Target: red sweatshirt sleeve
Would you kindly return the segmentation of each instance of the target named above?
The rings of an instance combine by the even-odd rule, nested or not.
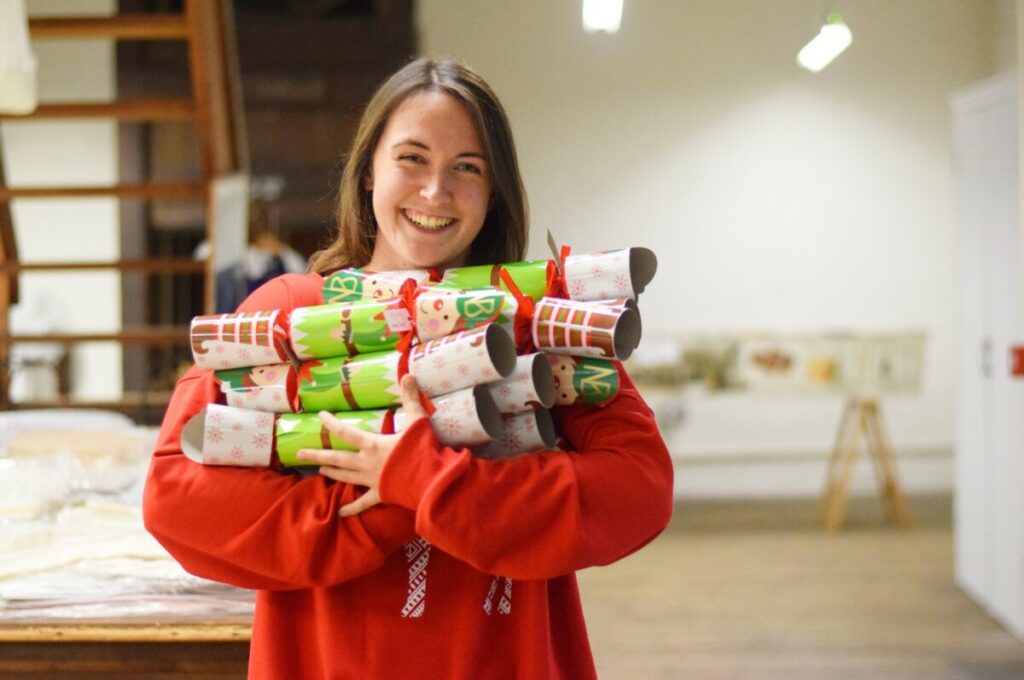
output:
[[[485,572],[521,579],[545,579],[586,567],[610,563],[644,546],[666,527],[672,512],[673,470],[669,454],[650,411],[621,367],[622,388],[616,400],[604,408],[574,407],[555,411],[556,423],[573,450],[542,452],[504,460],[486,460],[473,457],[467,449],[457,450],[440,446],[426,418],[407,429],[384,467],[380,489],[384,502],[401,505],[416,512],[416,531],[433,545]]]
[[[343,519],[337,516],[337,509],[361,495],[357,488],[316,475],[305,478],[272,470],[206,466],[193,462],[183,455],[179,442],[182,429],[189,418],[217,399],[219,389],[211,371],[193,367],[178,383],[163,422],[145,486],[143,504],[145,526],[186,570],[199,576],[251,589],[282,589],[330,586],[359,576],[380,566],[388,554],[415,537],[412,512],[397,506],[377,506],[357,516]],[[240,311],[284,309],[320,303],[319,285],[314,276],[288,275],[273,280],[253,293],[240,307]]]

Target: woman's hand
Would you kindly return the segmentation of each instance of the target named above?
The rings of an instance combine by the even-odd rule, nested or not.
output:
[[[320,412],[319,416],[323,424],[329,431],[358,448],[356,452],[306,449],[298,451],[298,459],[321,465],[319,474],[340,482],[366,487],[367,491],[356,500],[340,508],[339,516],[344,517],[358,514],[381,502],[379,487],[382,470],[401,434],[380,434],[367,432],[342,421],[327,412]],[[418,386],[414,377],[408,373],[401,381],[401,401],[408,418],[406,426],[427,415],[420,401]]]

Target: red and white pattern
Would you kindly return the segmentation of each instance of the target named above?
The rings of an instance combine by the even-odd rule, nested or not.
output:
[[[477,384],[495,381],[502,377],[495,366],[486,342],[486,334],[488,326],[453,334],[417,346],[410,352],[409,372],[415,376],[421,389],[432,396],[454,391]],[[451,367],[452,363],[456,366],[454,371]]]
[[[214,370],[275,364],[288,360],[284,347],[287,340],[287,327],[284,318],[278,310],[265,312],[242,313],[200,316],[194,318],[189,329],[195,364],[201,368]]]
[[[564,263],[565,278],[570,299],[581,301],[593,301],[608,297],[627,297],[634,300],[636,296],[632,288],[630,266],[630,248],[606,252],[567,256]]]
[[[540,350],[547,352],[601,358],[615,358],[615,331],[626,307],[618,301],[612,303],[598,302],[586,302],[545,297],[537,304],[532,322],[533,344]]]
[[[483,609],[487,615],[492,615],[494,608],[494,598],[497,593],[499,581],[503,581],[503,589],[497,608],[500,615],[507,615],[511,614],[512,608],[512,579],[508,577],[501,577],[495,576],[492,580],[489,590],[483,605]]]
[[[287,387],[280,385],[245,388],[240,390],[232,390],[222,386],[227,404],[235,407],[272,413],[288,413],[293,411],[291,406]]]
[[[266,413],[216,404],[210,404],[205,408],[203,435],[201,445],[201,463],[208,465],[227,465],[249,467],[266,467],[270,465],[273,447],[274,418]]]
[[[422,616],[425,610],[427,581],[427,570],[432,545],[425,540],[421,538],[405,544],[404,548],[408,564],[408,595],[401,611],[402,618],[418,618]]]
[[[529,411],[512,415],[506,415],[502,417],[503,432],[499,438],[476,450],[477,457],[490,459],[508,457],[552,447],[555,442],[546,440],[540,425],[540,419],[548,417],[545,409],[538,411]]]
[[[469,387],[432,399],[436,411],[429,418],[440,443],[450,446],[470,446],[484,444],[491,441],[491,437],[487,432],[481,420],[473,387]],[[396,433],[404,430],[408,424],[408,417],[403,409],[397,409],[394,418],[394,426]]]
[[[538,391],[538,386],[534,384],[534,363],[537,359],[539,353],[518,356],[515,369],[510,376],[489,386],[490,392],[502,414],[512,414],[529,410],[542,401]]]

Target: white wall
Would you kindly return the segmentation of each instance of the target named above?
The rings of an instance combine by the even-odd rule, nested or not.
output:
[[[5,121],[1,127],[5,169],[10,186],[97,185],[117,183],[117,124],[110,121],[38,121]],[[11,206],[20,260],[26,263],[45,261],[107,261],[119,259],[118,202],[113,198],[47,200],[17,200]],[[114,272],[31,273],[21,276],[21,302],[33,310],[26,321],[25,314],[15,315],[25,332],[116,332],[121,327],[120,276]],[[104,101],[116,97],[116,66],[114,44],[108,40],[49,41],[34,41],[32,47],[39,61],[39,96],[41,101]],[[74,348],[72,360],[72,394],[79,399],[116,399],[122,391],[121,353],[119,346],[91,344]],[[116,11],[116,0],[30,0],[27,4],[29,16],[111,14]],[[27,397],[42,397],[44,375],[32,375],[33,385],[20,384],[21,393]],[[55,327],[42,318],[53,313],[59,320]]]
[[[646,337],[708,331],[926,330],[928,339],[924,392],[882,401],[907,489],[950,489],[952,396],[952,220],[950,128],[947,93],[990,74],[1006,58],[995,44],[998,0],[851,0],[837,5],[855,34],[852,48],[818,76],[795,67],[795,52],[813,33],[825,3],[796,0],[626,0],[621,32],[614,36],[585,34],[580,27],[580,2],[448,0],[420,0],[419,23],[423,53],[458,55],[481,70],[502,97],[512,118],[532,207],[531,257],[545,257],[544,232],[549,229],[580,252],[633,245],[655,248],[663,266],[641,302]],[[675,398],[686,410],[685,423],[665,433],[679,464],[680,493],[705,495],[817,494],[842,398],[713,396],[690,390]],[[871,489],[866,462],[860,489]]]

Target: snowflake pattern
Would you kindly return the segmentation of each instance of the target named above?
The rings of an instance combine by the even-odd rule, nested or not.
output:
[[[457,417],[452,416],[443,418],[440,424],[441,429],[444,434],[449,437],[455,437],[461,432],[461,423]]]
[[[520,450],[521,446],[521,440],[518,433],[512,428],[507,428],[504,432],[501,439],[503,447],[509,452],[516,452]]]
[[[233,460],[240,461],[244,456],[244,452],[241,446],[236,445],[230,450],[229,455]]]
[[[226,350],[226,347],[222,344],[219,343],[214,346],[214,352],[219,354],[223,354]]]
[[[242,424],[239,422],[236,422],[232,423],[231,428],[234,432],[241,432],[243,428]]]
[[[591,266],[590,273],[592,277],[597,278],[603,277],[605,273],[603,266],[599,263],[596,263]]]
[[[570,297],[577,298],[585,294],[586,290],[586,284],[581,279],[575,279],[569,282],[569,287]]]
[[[224,413],[218,410],[214,411],[210,415],[210,419],[213,424],[218,425],[223,423],[224,417]]]
[[[446,368],[447,363],[443,355],[439,354],[435,354],[431,359],[431,363],[433,367],[439,370]]]
[[[628,277],[624,274],[618,274],[614,280],[614,284],[618,292],[625,294],[631,293],[631,284]]]
[[[445,392],[453,390],[453,383],[448,379],[443,379],[440,384],[442,390],[446,391]]]
[[[207,439],[210,443],[217,444],[221,443],[224,438],[224,434],[222,430],[217,427],[212,427],[207,432]]]
[[[238,361],[244,364],[250,362],[248,361],[252,358],[252,354],[249,348],[240,348],[237,352]]]
[[[270,443],[270,438],[268,434],[264,433],[257,433],[252,436],[252,442],[253,446],[259,449],[263,449],[267,447]]]
[[[457,365],[457,372],[462,376],[466,376],[470,374],[470,369],[468,365],[464,363]]]
[[[268,414],[260,414],[256,416],[255,423],[256,427],[263,429],[268,428],[273,422],[273,417]]]
[[[497,386],[497,392],[499,397],[506,400],[511,399],[513,395],[513,389],[511,384],[506,383],[502,383]]]

